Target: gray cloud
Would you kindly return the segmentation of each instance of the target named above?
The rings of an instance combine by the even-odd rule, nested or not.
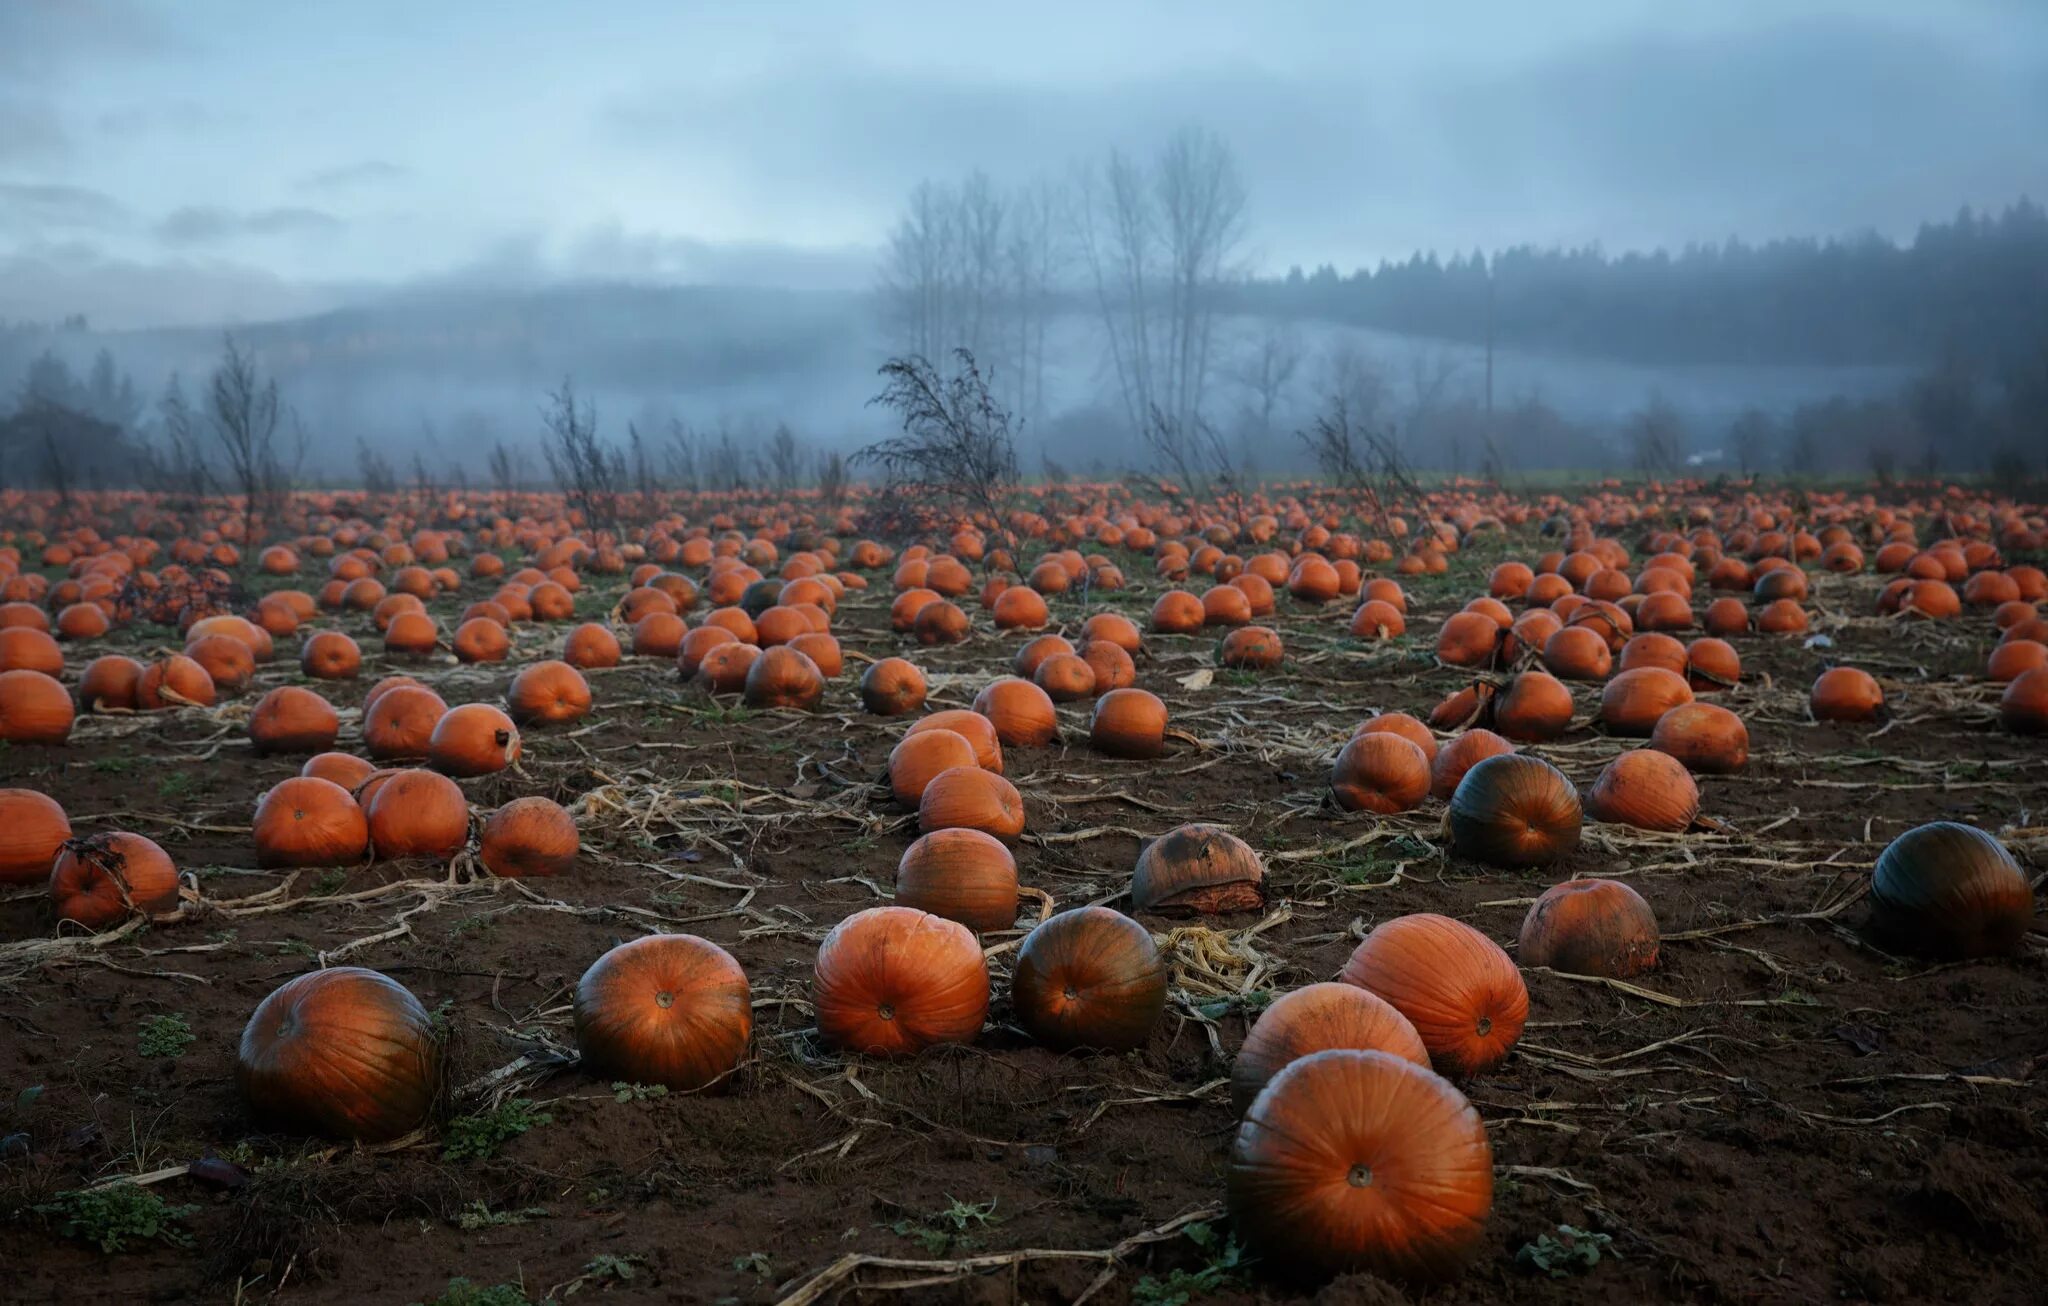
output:
[[[359,187],[388,185],[406,181],[415,175],[411,168],[384,160],[371,159],[321,170],[302,177],[294,185],[299,191],[320,193],[355,189]]]
[[[1700,35],[1660,35],[1639,29],[1523,62],[1441,60],[1431,66],[1304,71],[1252,60],[1072,86],[914,76],[831,66],[785,67],[753,80],[659,88],[620,98],[597,124],[605,140],[694,169],[762,210],[831,201],[851,221],[885,224],[919,178],[951,178],[975,166],[1015,181],[1121,145],[1147,151],[1181,122],[1209,124],[1234,145],[1252,194],[1254,227],[1270,257],[1314,262],[1530,242],[1630,246],[1880,228],[1896,236],[1965,202],[1996,204],[2048,189],[2048,47],[2016,36],[2005,48],[1871,18],[1841,16]]]
[[[71,147],[70,137],[58,116],[45,104],[28,97],[0,93],[0,163],[24,164],[44,162],[63,157]]]
[[[281,207],[241,213],[213,206],[187,206],[173,211],[155,225],[154,232],[165,243],[181,246],[211,244],[241,236],[284,236],[325,234],[341,230],[345,224],[331,213],[303,207]]]
[[[94,121],[94,126],[106,136],[125,137],[156,131],[188,135],[206,135],[245,125],[252,120],[249,114],[239,110],[227,109],[190,98],[181,98],[160,102],[130,104],[104,111]]]
[[[101,326],[123,329],[268,321],[319,313],[360,301],[375,289],[364,285],[296,282],[245,264],[219,260],[140,261],[112,256],[88,244],[73,242],[0,255],[0,316],[49,321],[80,312]]]
[[[873,284],[876,250],[865,246],[810,248],[770,242],[711,242],[692,237],[650,232],[632,232],[614,224],[591,229],[571,242],[562,257],[551,264],[555,274],[578,278],[844,290],[864,289]]]
[[[126,225],[130,216],[126,208],[112,197],[88,188],[60,184],[0,183],[0,231],[22,236],[38,238],[50,231],[106,230]]]

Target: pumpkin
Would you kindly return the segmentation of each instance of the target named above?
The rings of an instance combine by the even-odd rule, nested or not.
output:
[[[323,752],[309,758],[299,771],[302,776],[324,779],[336,784],[351,794],[376,770],[372,763],[349,754],[338,752]]]
[[[1732,688],[1739,683],[1741,675],[1740,657],[1732,646],[1717,638],[1704,637],[1694,641],[1687,647],[1684,672],[1694,693],[1709,693]]]
[[[1480,1116],[1458,1090],[1435,1073],[1386,1052],[1333,1048],[1300,1058],[1278,1072],[1251,1103],[1234,1139],[1226,1181],[1226,1205],[1234,1225],[1261,1259],[1324,1275],[1365,1270],[1402,1279],[1449,1278],[1482,1243],[1492,1204],[1492,1154]]]
[[[2008,683],[2000,698],[1999,719],[2002,726],[2013,734],[2036,735],[2048,733],[2048,666],[2022,672]]]
[[[1040,663],[1033,673],[1032,682],[1054,703],[1078,701],[1093,696],[1096,686],[1096,674],[1092,665],[1078,654],[1056,654]],[[1128,658],[1121,650],[1105,645],[1115,656]]]
[[[707,623],[688,632],[678,649],[676,660],[680,676],[687,680],[696,676],[705,658],[716,649],[722,646],[741,642],[735,633],[723,626]]]
[[[1874,678],[1860,669],[1851,667],[1836,667],[1826,671],[1815,681],[1810,694],[1810,710],[1816,721],[1867,722],[1877,719],[1885,704],[1883,692]]]
[[[844,669],[844,656],[838,640],[829,633],[811,631],[797,636],[789,642],[788,648],[810,659],[824,680],[838,679]]]
[[[1551,764],[1530,754],[1512,753],[1485,758],[1466,772],[1451,797],[1448,818],[1454,849],[1460,854],[1498,867],[1546,866],[1576,849],[1581,834],[1581,803],[1572,783]]]
[[[389,654],[410,656],[424,656],[433,652],[439,642],[440,634],[438,625],[430,615],[419,611],[400,611],[391,617],[389,625],[384,628],[384,647]]]
[[[1150,692],[1135,688],[1124,688],[1111,691],[1097,699],[1090,725],[1090,742],[1096,750],[1114,757],[1130,759],[1146,759],[1160,757],[1165,751],[1164,736],[1167,719],[1166,705]]]
[[[1126,617],[1116,612],[1102,612],[1089,617],[1082,625],[1080,633],[1084,644],[1099,641],[1109,642],[1134,656],[1141,649],[1141,635],[1136,625]]]
[[[1193,823],[1182,825],[1144,846],[1137,860],[1129,893],[1135,910],[1168,914],[1218,914],[1255,910],[1263,905],[1264,863],[1243,839],[1215,825]]]
[[[806,654],[783,644],[769,647],[752,661],[744,682],[744,702],[751,707],[807,710],[816,706],[823,696],[824,682],[820,669]]]
[[[1620,754],[1603,769],[1588,794],[1586,808],[1595,820],[1654,831],[1681,832],[1689,828],[1698,815],[1699,799],[1696,785],[1683,763],[1662,751],[1649,747]]]
[[[1018,1021],[1035,1040],[1059,1050],[1086,1048],[1123,1052],[1145,1045],[1163,1014],[1168,996],[1168,973],[1148,930],[1132,918],[1103,906],[1086,906],[1054,915],[1037,925],[1020,945],[1012,982],[1012,1004]]]
[[[906,735],[937,729],[951,730],[969,741],[975,751],[976,765],[1001,775],[1004,770],[1001,745],[992,722],[979,712],[963,709],[947,709],[922,718],[910,726]]]
[[[1704,774],[1731,774],[1745,767],[1750,739],[1745,725],[1736,713],[1714,704],[1696,702],[1676,707],[1659,718],[1647,746],[1675,758],[1693,772]]]
[[[965,737],[951,730],[927,729],[908,732],[892,750],[888,764],[889,783],[896,800],[905,807],[918,807],[927,787],[936,776],[949,769],[977,766],[974,747]]]
[[[730,1075],[746,1055],[753,1029],[749,981],[737,961],[717,944],[686,933],[643,936],[612,948],[584,971],[573,998],[575,1037],[585,1068],[607,1080],[662,1086],[681,1092],[701,1091]]]
[[[1566,626],[1547,637],[1543,645],[1542,659],[1545,667],[1552,675],[1564,680],[1597,681],[1606,679],[1612,668],[1612,653],[1607,642],[1598,633],[1584,626]]]
[[[923,706],[927,692],[926,680],[919,668],[905,659],[898,657],[888,657],[872,663],[860,680],[860,696],[865,711],[880,716],[897,716],[912,712]]]
[[[525,666],[514,679],[507,692],[509,714],[512,720],[522,726],[561,724],[581,719],[591,710],[592,695],[588,682],[576,666],[566,661],[545,660]]]
[[[561,660],[572,667],[580,669],[598,669],[618,666],[623,659],[623,651],[616,635],[605,624],[593,622],[578,625],[569,632],[564,640]]]
[[[1497,1068],[1511,1051],[1527,1018],[1528,994],[1515,964],[1500,947],[1471,927],[1446,916],[1426,913],[1397,917],[1380,923],[1355,947],[1339,978],[1379,995],[1408,1018],[1423,1041],[1438,1072],[1456,1079],[1477,1076]]]
[[[1490,730],[1475,728],[1462,733],[1438,750],[1432,762],[1431,795],[1443,799],[1451,798],[1470,769],[1488,758],[1514,753],[1515,746]]]
[[[1072,655],[1075,651],[1074,646],[1063,637],[1056,634],[1049,634],[1032,639],[1023,645],[1013,659],[1012,670],[1016,678],[1031,679],[1040,663],[1053,656],[1061,654]]]
[[[1382,730],[1355,734],[1340,751],[1333,766],[1331,786],[1338,805],[1346,811],[1365,811],[1378,815],[1390,815],[1414,809],[1429,795],[1431,763],[1420,747],[1400,734]]]
[[[1433,765],[1437,752],[1437,743],[1431,730],[1413,716],[1397,712],[1383,712],[1365,721],[1354,731],[1354,735],[1384,732],[1393,733],[1416,744]]]
[[[1188,591],[1175,589],[1166,592],[1156,601],[1151,613],[1151,628],[1156,632],[1166,634],[1191,634],[1202,630],[1205,614],[1201,599]]]
[[[1050,619],[1049,608],[1041,594],[1034,588],[1024,585],[1008,585],[997,594],[990,609],[997,629],[1040,630]]]
[[[999,839],[980,829],[956,827],[931,831],[914,841],[901,857],[896,872],[895,902],[958,922],[978,932],[1010,929],[1017,913],[1017,875],[1014,857]]]
[[[499,808],[484,822],[479,834],[479,860],[492,874],[504,878],[560,875],[573,867],[580,849],[579,831],[571,814],[558,804],[542,796],[523,796]]]
[[[1624,979],[1647,972],[1658,964],[1659,928],[1653,912],[1633,887],[1608,879],[1574,879],[1551,887],[1530,907],[1519,932],[1518,956],[1521,966],[1548,968],[1575,974]]]
[[[23,744],[62,744],[68,737],[76,714],[71,698],[60,682],[39,671],[17,669],[0,672],[0,742]]]
[[[358,793],[367,816],[374,854],[385,860],[416,858],[445,861],[461,850],[468,838],[468,805],[460,788],[449,777],[433,771],[410,769],[391,774],[380,783],[365,781],[367,795]]]
[[[1627,736],[1648,736],[1664,713],[1693,699],[1692,691],[1684,676],[1663,667],[1641,667],[1619,672],[1603,688],[1599,718],[1611,733]]]
[[[67,814],[59,803],[38,791],[19,788],[0,788],[0,884],[46,883],[61,846],[73,836]]]
[[[1002,677],[985,686],[973,700],[973,710],[989,720],[1000,743],[1007,746],[1038,747],[1049,745],[1057,738],[1058,721],[1054,703],[1045,690],[1033,682],[1013,677]]]
[[[459,661],[470,664],[502,662],[510,650],[509,634],[500,622],[489,617],[480,616],[461,622],[451,642],[452,650]]]
[[[1242,589],[1230,584],[1220,584],[1205,591],[1201,596],[1205,626],[1222,626],[1235,627],[1247,625],[1252,619],[1250,598]]]
[[[1503,629],[1492,616],[1482,612],[1462,611],[1448,617],[1439,631],[1436,652],[1439,662],[1452,667],[1482,668],[1492,664],[1499,649]]]
[[[1542,742],[1560,737],[1570,726],[1574,708],[1571,692],[1561,681],[1546,672],[1531,670],[1518,673],[1493,700],[1491,714],[1494,727],[1505,738],[1520,742]]]
[[[187,643],[185,654],[205,671],[217,690],[232,695],[246,687],[255,672],[255,659],[247,645],[241,641],[225,635],[208,635]]]
[[[1093,676],[1090,694],[1101,694],[1134,685],[1136,678],[1135,664],[1130,654],[1119,645],[1106,640],[1092,640],[1085,644],[1080,655],[1090,668]]]
[[[65,664],[64,654],[56,640],[43,630],[25,626],[0,628],[0,671],[32,670],[54,677],[61,675]]]
[[[1278,997],[1261,1013],[1247,1034],[1232,1065],[1231,1084],[1233,1111],[1242,1116],[1270,1080],[1284,1067],[1305,1056],[1333,1048],[1384,1052],[1428,1069],[1429,1053],[1411,1022],[1382,998],[1356,985],[1337,982],[1314,983]]]
[[[331,747],[339,728],[339,717],[333,706],[317,694],[302,687],[282,686],[266,693],[251,712],[247,731],[258,754],[280,752],[316,753]]]
[[[1283,644],[1277,632],[1266,626],[1246,625],[1232,631],[1223,639],[1219,648],[1218,664],[1227,668],[1265,670],[1280,666],[1284,656]]]
[[[427,754],[433,734],[448,707],[438,694],[418,684],[398,684],[380,693],[374,690],[363,708],[362,731],[366,750],[374,760],[422,759]]]
[[[65,840],[50,868],[49,888],[57,916],[96,931],[118,924],[134,913],[157,914],[176,908],[178,895],[178,873],[170,857],[154,841],[137,834],[118,832]]]
[[[743,692],[754,663],[762,656],[762,650],[754,644],[727,641],[711,648],[698,664],[695,678],[710,694]]]
[[[363,861],[369,848],[369,828],[365,814],[346,788],[328,779],[300,775],[281,781],[263,794],[256,805],[251,830],[260,868],[332,867],[347,866]]]
[[[976,829],[1008,841],[1021,836],[1025,823],[1024,803],[1016,787],[1003,777],[974,765],[957,765],[935,774],[923,789],[918,806],[919,831],[928,832],[949,829]]]
[[[813,998],[819,1034],[828,1044],[845,1051],[886,1058],[910,1056],[935,1045],[972,1042],[983,1026],[989,1002],[989,979],[981,948],[966,926],[906,906],[883,906],[858,912],[835,925],[819,948],[814,971]]]
[[[1894,839],[1879,857],[1871,880],[1872,923],[1879,936],[1891,945],[1945,959],[1963,959],[2015,953],[2033,922],[2033,887],[2002,842],[1976,827],[1945,821],[1918,826]]]
[[[210,676],[198,662],[185,655],[171,655],[151,663],[145,670],[137,685],[137,705],[141,710],[154,711],[183,706],[210,707],[216,700],[215,688]]]
[[[255,1116],[269,1127],[372,1143],[390,1141],[411,1132],[425,1121],[438,1092],[440,1053],[431,1016],[409,991],[385,975],[357,967],[333,967],[298,976],[271,992],[258,1006],[240,1038],[235,1079]]]
[[[521,742],[518,730],[506,713],[488,704],[463,704],[441,715],[429,739],[427,755],[430,766],[448,776],[467,777],[492,774],[512,765],[521,755]]]
[[[109,654],[96,658],[87,664],[81,675],[78,692],[78,705],[85,710],[114,709],[133,710],[136,706],[136,691],[144,669],[141,663],[132,658],[116,654]]]
[[[360,649],[351,637],[339,631],[319,631],[307,638],[301,648],[301,669],[308,677],[318,679],[345,679],[354,677],[359,670],[361,658]]]
[[[632,624],[631,649],[634,656],[665,658],[676,658],[689,631],[684,619],[672,612],[650,611]]]
[[[956,605],[945,599],[937,599],[918,608],[912,623],[912,632],[919,644],[927,646],[945,645],[964,642],[970,634],[971,624],[965,612]]]
[[[1685,673],[1687,666],[1686,645],[1668,634],[1650,632],[1635,635],[1623,647],[1619,661],[1619,668],[1624,671],[1642,667],[1660,667],[1681,674]]]

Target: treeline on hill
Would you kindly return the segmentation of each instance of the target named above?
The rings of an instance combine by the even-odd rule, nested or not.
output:
[[[1234,292],[1243,309],[1264,314],[1321,318],[1400,333],[1482,344],[1488,336],[1507,346],[1646,363],[1711,364],[1920,364],[1952,352],[1993,373],[2048,339],[2048,209],[2025,199],[1994,216],[1963,209],[1952,222],[1923,224],[1914,240],[1902,246],[1872,233],[1851,239],[1784,239],[1753,246],[1739,241],[1610,256],[1599,249],[1516,249],[1439,259],[1433,252],[1343,275],[1330,266],[1242,283]]]

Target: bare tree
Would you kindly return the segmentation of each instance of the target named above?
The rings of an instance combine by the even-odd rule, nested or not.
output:
[[[289,467],[280,453],[277,436],[284,413],[275,379],[262,377],[255,359],[230,335],[225,339],[223,357],[209,379],[206,414],[223,467],[223,481],[243,498],[243,546],[252,556],[261,541],[265,514],[275,515],[289,489],[292,474],[303,460],[310,441],[302,425],[292,419],[295,458]]]
[[[69,524],[74,515],[74,501],[72,487],[72,470],[70,460],[52,423],[44,422],[42,428],[42,439],[45,468],[48,483],[58,496],[58,520],[60,524]]]
[[[892,410],[900,420],[902,434],[865,446],[854,454],[853,464],[878,467],[887,479],[885,503],[959,512],[986,520],[1010,548],[1015,548],[1006,519],[1020,479],[1010,416],[991,396],[988,380],[969,351],[955,350],[955,372],[945,376],[923,357],[892,358],[878,370],[886,384],[869,404]]]
[[[501,441],[493,441],[487,459],[487,468],[493,484],[500,492],[510,493],[517,489],[525,477],[525,456],[522,450],[507,445]]]
[[[843,505],[847,494],[849,478],[846,459],[838,450],[831,450],[820,456],[816,479],[822,501],[829,507],[836,509]]]
[[[938,356],[943,350],[958,344],[956,323],[953,318],[959,239],[958,197],[951,189],[925,180],[912,193],[904,215],[890,234],[881,281],[882,297],[890,315],[893,332],[910,355]]]
[[[1393,536],[1392,514],[1402,503],[1423,504],[1423,497],[1391,431],[1357,420],[1350,395],[1342,388],[1329,393],[1311,428],[1298,436],[1324,475],[1349,495],[1358,519],[1375,524],[1384,535]]]
[[[577,400],[572,379],[566,377],[558,389],[550,393],[541,413],[549,441],[542,447],[551,475],[570,503],[592,528],[616,530],[620,490],[625,480],[624,458],[599,440],[595,405]]]
[[[1777,422],[1767,412],[1753,407],[1744,410],[1731,425],[1729,433],[1730,452],[1736,463],[1739,474],[1746,478],[1762,470],[1770,449],[1778,440]]]
[[[1056,292],[1069,254],[1062,234],[1069,223],[1069,200],[1063,187],[1044,177],[1020,190],[1011,200],[1007,259],[1010,282],[1008,299],[1014,341],[1011,370],[1015,383],[1016,407],[1025,425],[1038,425],[1044,421],[1047,336]]]
[[[187,400],[180,377],[174,373],[168,380],[164,394],[158,404],[158,427],[163,447],[159,449],[153,441],[144,446],[144,459],[151,482],[160,490],[184,496],[188,503],[207,493],[210,478],[199,437],[200,417]]]
[[[1230,375],[1246,394],[1240,409],[1240,425],[1247,436],[1263,443],[1272,437],[1276,418],[1305,358],[1300,332],[1292,323],[1268,321],[1238,360]]]
[[[1115,151],[1100,170],[1081,174],[1081,198],[1076,208],[1078,244],[1090,274],[1107,339],[1109,356],[1131,429],[1142,430],[1157,407],[1180,429],[1188,429],[1204,404],[1212,365],[1218,284],[1236,272],[1235,260],[1245,235],[1247,195],[1230,152],[1220,139],[1199,128],[1177,131],[1150,170]]]
[[[1684,457],[1686,434],[1682,418],[1671,404],[1660,396],[1653,396],[1646,406],[1629,419],[1625,432],[1635,469],[1644,475],[1654,477],[1672,475],[1678,470]]]
[[[646,442],[636,422],[628,422],[628,443],[630,452],[634,491],[640,499],[643,510],[652,500],[655,492],[658,488]]]
[[[360,477],[366,490],[373,495],[388,495],[396,491],[397,483],[396,475],[388,460],[359,436],[357,443],[357,464]]]
[[[664,460],[671,480],[686,490],[697,490],[699,478],[696,439],[682,418],[671,418],[664,453]]]
[[[763,480],[777,489],[793,489],[803,478],[803,470],[806,459],[804,447],[786,422],[778,424],[758,455]]]

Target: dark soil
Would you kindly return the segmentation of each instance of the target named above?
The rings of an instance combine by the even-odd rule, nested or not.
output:
[[[0,748],[0,783],[52,793],[82,832],[129,828],[161,841],[204,895],[187,920],[36,956],[18,945],[60,937],[40,889],[0,899],[0,1205],[6,1300],[428,1302],[456,1279],[620,1300],[774,1302],[846,1254],[946,1260],[1023,1249],[1101,1249],[1218,1205],[1232,1126],[1227,1057],[1270,992],[1333,977],[1366,929],[1402,912],[1447,912],[1509,946],[1534,895],[1568,876],[1623,877],[1649,899],[1669,937],[1637,991],[1531,973],[1531,1019],[1514,1056],[1466,1090],[1487,1121],[1499,1169],[1488,1246],[1460,1280],[1422,1291],[1358,1276],[1301,1287],[1262,1267],[1212,1267],[1227,1225],[1134,1245],[1092,1301],[1308,1301],[2038,1301],[2047,1278],[2048,1110],[2036,1067],[2048,1049],[2048,947],[2037,932],[2014,958],[1939,966],[1884,953],[1863,938],[1864,905],[1800,919],[1855,896],[1886,841],[1935,818],[2003,829],[2038,882],[2048,770],[2041,744],[2001,734],[1978,673],[1994,635],[1985,616],[1907,627],[1870,616],[1877,579],[1817,574],[1813,609],[1832,646],[1748,637],[1742,685],[1723,696],[1753,732],[1748,771],[1700,785],[1715,831],[1658,837],[1592,824],[1568,864],[1540,873],[1497,872],[1442,854],[1441,802],[1390,821],[1340,813],[1327,802],[1329,759],[1356,723],[1378,708],[1423,713],[1470,677],[1432,665],[1437,621],[1482,589],[1497,541],[1412,584],[1409,637],[1372,648],[1344,636],[1350,603],[1309,610],[1280,597],[1287,663],[1275,673],[1212,672],[1217,637],[1149,638],[1138,672],[1187,734],[1162,762],[1111,761],[1086,747],[1087,703],[1063,707],[1064,746],[1005,751],[1030,821],[1016,854],[1022,881],[1067,907],[1120,894],[1143,841],[1192,819],[1227,825],[1268,858],[1265,909],[1201,922],[1147,921],[1182,961],[1221,942],[1244,961],[1218,981],[1182,965],[1174,1007],[1149,1047],[1125,1057],[1060,1057],[1035,1047],[1007,1021],[1008,951],[992,957],[997,1002],[978,1044],[896,1064],[844,1059],[817,1044],[806,1003],[814,949],[833,923],[884,898],[914,827],[877,782],[904,723],[861,714],[854,657],[819,714],[749,713],[681,684],[664,662],[594,674],[598,711],[575,728],[528,732],[519,771],[464,784],[481,810],[527,792],[585,803],[581,865],[554,880],[447,884],[443,867],[376,865],[335,873],[259,873],[245,832],[254,798],[302,760],[253,756],[242,727],[263,688],[298,680],[295,639],[223,710],[81,720],[69,746]],[[257,1133],[234,1087],[236,1039],[261,997],[322,958],[384,970],[449,1019],[456,1086],[527,1058],[504,1085],[551,1116],[486,1159],[447,1160],[440,1132],[396,1150],[360,1151]],[[703,934],[743,963],[757,999],[757,1054],[722,1094],[638,1096],[549,1059],[572,1045],[567,994],[606,948],[656,928]],[[207,1159],[225,1161],[151,1186],[186,1215],[187,1246],[143,1241],[116,1255],[63,1236],[30,1208],[64,1190]],[[964,706],[1021,644],[979,614],[968,644],[929,651],[888,630],[886,572],[843,604],[835,628],[849,653],[910,656],[933,675],[932,707]],[[1090,1287],[1102,1262],[1042,1258],[892,1293],[852,1286],[930,1276],[869,1268],[826,1300],[1066,1302]],[[451,701],[497,701],[520,661],[553,653],[563,628],[522,627],[511,663],[481,668],[367,657],[363,677],[331,695],[351,707],[380,673],[406,670]],[[1886,684],[1892,718],[1884,727],[1815,726],[1804,711],[1807,686],[1833,661],[1865,666]],[[1563,1225],[1612,1238],[1596,1266],[1557,1280],[1518,1265],[1517,1251]],[[1140,618],[1160,589],[1145,558],[1120,558],[1132,589],[1054,602],[1056,627],[1108,603]],[[1536,749],[1584,785],[1623,747],[1582,720],[1563,743]],[[180,1057],[142,1056],[141,1023],[174,1013],[195,1037]],[[617,582],[588,586],[578,611],[601,616]],[[148,648],[174,638],[158,627],[106,642]],[[445,625],[480,585],[435,608]],[[364,618],[339,623],[374,650]]]

